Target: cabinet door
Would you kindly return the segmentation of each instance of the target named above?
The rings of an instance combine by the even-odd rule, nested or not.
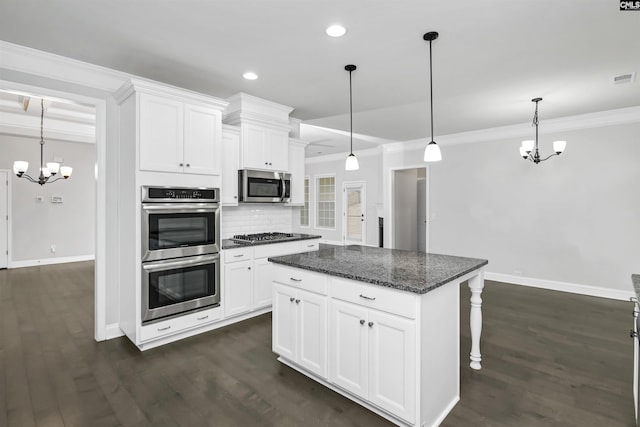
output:
[[[270,169],[267,150],[269,140],[268,129],[262,127],[249,124],[243,124],[241,128],[241,138],[242,152],[241,163],[243,168],[252,169]]]
[[[386,313],[370,310],[367,327],[369,331],[369,401],[403,419],[413,423],[415,419],[416,373],[416,331],[414,321]]]
[[[173,100],[147,94],[139,93],[139,166],[141,170],[168,172],[183,172],[183,146],[184,130],[183,103]]]
[[[200,106],[195,106],[186,104],[184,108],[185,119],[184,150],[184,172],[187,173],[213,175],[220,175],[220,163],[221,151],[220,147],[221,131],[221,113],[216,110]]]
[[[291,174],[291,197],[289,205],[302,206],[304,205],[304,190],[305,168],[305,148],[302,146],[291,144],[289,148],[289,170]]]
[[[240,149],[240,138],[239,134],[228,132],[223,132],[222,139],[222,164],[221,168],[222,172],[221,203],[226,206],[238,206],[238,176]]]
[[[252,310],[252,294],[253,280],[252,267],[253,261],[242,261],[228,264],[224,267],[225,276],[224,281],[224,291],[221,298],[224,309],[225,317],[228,317],[248,312]]]
[[[289,141],[288,132],[279,130],[274,130],[270,129],[267,134],[269,134],[267,151],[268,163],[269,169],[279,171],[289,171],[289,166],[288,156],[289,154]]]
[[[268,258],[260,258],[254,260],[254,289],[253,308],[256,309],[266,307],[272,305],[272,286],[273,276],[271,272],[272,270],[272,265],[268,260]]]
[[[365,399],[368,395],[368,344],[367,309],[357,305],[338,300],[332,299],[330,313],[330,338],[331,358],[329,380],[334,384]]]
[[[296,307],[295,300],[296,291],[294,288],[276,283],[273,287],[272,337],[272,348],[273,352],[292,361],[295,361],[296,355]]]
[[[301,366],[325,379],[327,379],[327,297],[301,290],[299,290],[298,295],[295,302],[298,310],[297,317],[297,336],[298,350],[297,361]]]

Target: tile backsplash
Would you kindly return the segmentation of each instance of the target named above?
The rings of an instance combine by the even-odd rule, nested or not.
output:
[[[292,222],[293,208],[280,205],[256,204],[249,204],[236,207],[230,207],[226,206],[222,208],[221,223],[221,237],[224,239],[230,238],[236,234],[244,234],[266,232],[292,232]]]

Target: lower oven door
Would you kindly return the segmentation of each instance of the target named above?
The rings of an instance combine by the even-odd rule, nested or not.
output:
[[[210,306],[220,304],[220,255],[215,253],[210,255],[196,256],[160,261],[142,263],[142,323]]]

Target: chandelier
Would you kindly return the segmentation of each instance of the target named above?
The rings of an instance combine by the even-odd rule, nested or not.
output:
[[[523,158],[537,164],[554,156],[559,155],[563,152],[566,146],[566,141],[558,140],[553,142],[553,147],[554,153],[544,158],[540,157],[538,146],[538,127],[539,123],[538,114],[538,104],[543,98],[535,98],[531,101],[536,103],[535,111],[532,124],[535,128],[535,140],[528,140],[522,141],[522,144],[520,148],[520,153]]]
[[[20,178],[25,178],[34,183],[37,183],[42,186],[47,183],[55,182],[61,179],[66,179],[70,177],[72,173],[72,167],[66,166],[61,167],[59,163],[55,162],[48,162],[45,168],[43,161],[43,149],[45,142],[43,138],[44,101],[42,98],[41,101],[40,146],[40,172],[37,180],[26,174],[29,164],[27,161],[15,161],[13,165],[13,172]],[[53,180],[50,180],[51,177],[59,173],[62,175]]]

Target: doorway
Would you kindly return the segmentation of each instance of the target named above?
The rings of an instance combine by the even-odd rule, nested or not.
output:
[[[366,186],[365,182],[343,182],[343,240],[345,245],[351,244],[364,245],[366,242]]]
[[[0,170],[0,270],[8,267],[8,250],[9,246],[8,243],[9,239],[8,234],[9,230],[8,223],[8,216],[9,194],[8,190],[9,174],[8,170]]]
[[[425,252],[427,251],[427,235],[428,231],[427,222],[427,207],[428,199],[427,172],[425,167],[402,169],[392,171],[392,229],[392,248],[397,249]]]

